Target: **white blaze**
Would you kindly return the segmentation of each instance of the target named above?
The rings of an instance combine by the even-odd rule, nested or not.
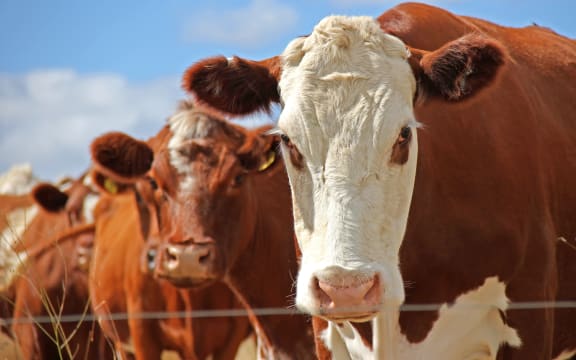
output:
[[[168,146],[170,162],[179,174],[184,175],[183,179],[180,183],[180,190],[186,192],[192,192],[195,185],[195,179],[192,171],[190,167],[190,159],[187,154],[182,152],[189,141],[195,138],[203,138],[208,136],[210,128],[210,122],[205,115],[195,113],[189,109],[185,109],[179,111],[169,119],[169,124],[172,134]]]

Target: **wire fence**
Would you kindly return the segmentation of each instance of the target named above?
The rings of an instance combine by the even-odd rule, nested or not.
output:
[[[249,310],[240,309],[196,310],[189,311],[126,313],[112,313],[108,315],[80,314],[67,314],[59,316],[41,316],[3,319],[0,319],[0,325],[7,326],[17,323],[30,323],[41,324],[58,322],[63,323],[71,322],[108,320],[119,321],[137,318],[144,320],[160,320],[172,318],[211,318],[234,317],[246,317],[252,314],[256,316],[291,315],[309,315],[296,309],[280,308],[257,308]],[[555,302],[521,302],[509,303],[506,310],[562,309],[576,309],[576,301],[557,301]],[[451,305],[444,303],[442,304],[405,304],[400,307],[400,311],[405,312],[414,312],[437,311],[444,307]],[[476,303],[469,304],[458,304],[459,311],[490,307],[495,306]],[[351,309],[342,309],[342,311],[347,311]]]

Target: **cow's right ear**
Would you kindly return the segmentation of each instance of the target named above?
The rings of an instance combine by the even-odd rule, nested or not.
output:
[[[66,193],[62,191],[57,187],[51,184],[47,183],[42,183],[36,185],[31,192],[33,198],[36,204],[45,210],[52,213],[56,213],[64,210],[67,203],[69,197]]]
[[[95,184],[106,192],[114,194],[124,192],[138,180],[145,176],[152,166],[153,158],[153,151],[145,142],[137,140],[125,134],[118,132],[112,132],[101,136],[95,139],[92,143],[90,149],[93,163],[92,178]]]
[[[409,48],[411,54],[409,61],[417,80],[417,99],[439,98],[449,101],[459,101],[471,98],[494,82],[507,59],[507,53],[501,44],[495,40],[482,35],[473,33],[464,36],[448,43],[436,50],[431,52]]]
[[[260,111],[271,112],[271,104],[280,102],[280,96],[278,90],[278,85],[281,69],[281,62],[278,56],[260,61],[253,61],[235,57],[228,59],[222,56],[202,60],[189,67],[182,76],[182,88],[193,96],[195,100],[211,107],[221,112],[232,115],[245,115]]]

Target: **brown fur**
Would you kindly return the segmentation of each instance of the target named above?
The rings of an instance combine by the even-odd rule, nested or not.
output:
[[[157,246],[156,210],[151,200],[149,185],[145,181],[130,185],[130,189],[138,188],[145,206],[150,213],[148,217],[143,218],[135,197],[131,191],[112,196],[107,196],[98,204],[97,219],[96,259],[91,273],[90,282],[93,305],[99,315],[106,316],[115,312],[132,314],[128,321],[102,321],[101,325],[107,337],[121,350],[130,336],[134,346],[134,354],[137,359],[158,359],[163,350],[173,350],[178,352],[182,358],[205,359],[210,355],[219,360],[233,359],[240,343],[250,332],[249,322],[244,318],[174,318],[147,320],[137,317],[144,312],[174,312],[202,310],[232,309],[241,307],[231,292],[220,283],[195,291],[180,290],[165,281],[156,279],[147,267],[147,251]],[[151,222],[143,227],[142,221]],[[149,234],[145,239],[143,233]]]
[[[194,145],[195,151],[185,153],[190,159],[189,165],[193,170],[195,181],[202,184],[191,194],[185,197],[177,190],[181,178],[171,166],[166,149],[169,138],[169,128],[164,127],[154,141],[155,160],[149,175],[157,182],[160,204],[161,236],[162,242],[182,246],[204,243],[215,243],[218,256],[212,268],[215,277],[225,281],[239,297],[246,308],[287,307],[291,305],[292,274],[297,268],[295,252],[292,244],[293,235],[288,182],[280,157],[263,172],[255,165],[264,163],[272,150],[276,149],[277,139],[262,135],[268,128],[249,131],[216,118],[196,107],[195,112],[201,112],[214,122],[210,135]],[[256,328],[261,341],[269,351],[299,358],[309,358],[313,352],[313,340],[306,319],[301,316],[250,316],[252,326]],[[180,286],[194,284],[183,273],[180,278],[167,277]],[[188,114],[190,121],[197,119],[197,114]],[[163,262],[164,254],[161,250],[158,263]],[[170,197],[170,206],[165,202],[164,197]],[[262,284],[266,284],[266,291],[262,291]],[[206,284],[215,279],[204,279]]]
[[[130,141],[133,139],[122,133],[116,132],[106,134],[106,144],[101,144],[101,138],[96,138],[91,145],[91,154],[98,157],[93,159],[95,168],[101,173],[119,182],[129,182],[135,178],[139,178],[149,169],[153,159],[153,153],[145,142],[137,141]],[[129,163],[126,159],[130,159]],[[113,143],[113,146],[108,145]]]
[[[82,177],[75,181],[67,192],[58,194],[59,189],[49,184],[38,184],[33,192],[38,205],[49,207],[39,212],[26,229],[16,250],[28,252],[28,259],[22,271],[13,284],[14,295],[13,332],[25,359],[51,359],[60,357],[57,347],[70,338],[68,345],[73,358],[98,359],[112,357],[112,350],[105,342],[99,328],[95,322],[88,320],[81,320],[77,322],[64,322],[60,324],[62,333],[54,329],[53,324],[38,324],[20,321],[39,316],[49,316],[50,311],[63,315],[91,315],[87,284],[86,262],[85,254],[89,254],[93,242],[94,232],[92,227],[76,214],[76,210],[65,211],[66,201],[77,193],[88,194],[83,188]],[[70,358],[67,350],[62,350],[63,359]],[[45,333],[57,339],[51,339]]]
[[[245,114],[260,110],[270,112],[270,102],[267,96],[272,96],[275,103],[279,101],[276,76],[279,76],[280,67],[278,58],[267,60],[262,64],[235,57],[229,61],[224,57],[220,56],[204,60],[187,69],[183,76],[182,86],[185,91],[195,90],[200,92],[197,97],[202,103],[206,103],[225,112],[236,114]],[[222,89],[229,89],[236,95],[228,101],[220,102]],[[265,96],[257,94],[251,89],[263,89]],[[238,73],[246,75],[238,77]]]

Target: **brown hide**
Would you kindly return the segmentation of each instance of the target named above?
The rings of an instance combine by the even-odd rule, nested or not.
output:
[[[158,280],[148,271],[145,256],[150,246],[154,246],[153,239],[158,230],[154,222],[148,226],[151,237],[145,240],[142,236],[139,212],[133,192],[129,191],[123,194],[104,196],[98,204],[96,218],[96,236],[95,257],[90,276],[90,287],[93,305],[96,313],[104,317],[117,313],[128,313],[128,320],[114,321],[105,320],[100,323],[106,335],[116,346],[120,352],[124,352],[130,337],[136,359],[159,359],[162,350],[173,350],[178,352],[183,359],[205,359],[211,354],[215,360],[233,359],[240,343],[250,334],[249,320],[241,317],[223,318],[194,318],[168,317],[164,319],[141,319],[141,315],[147,312],[192,312],[196,310],[213,310],[242,308],[234,296],[223,284],[219,283],[194,291],[177,289],[165,280]],[[156,219],[153,212],[149,219]]]
[[[41,209],[27,227],[15,250],[27,253],[27,259],[13,284],[14,307],[12,331],[26,359],[82,358],[91,359],[99,359],[112,356],[111,347],[106,344],[98,326],[95,322],[86,318],[91,316],[87,279],[87,268],[95,230],[79,216],[85,195],[89,192],[82,183],[82,176],[64,193],[57,195],[58,199],[78,198],[80,208],[69,211],[52,209],[52,213]],[[35,323],[31,320],[36,317],[46,317],[55,319],[63,315],[79,316],[79,321],[66,321],[59,324],[49,323]],[[50,189],[53,185],[43,184],[38,186]]]

